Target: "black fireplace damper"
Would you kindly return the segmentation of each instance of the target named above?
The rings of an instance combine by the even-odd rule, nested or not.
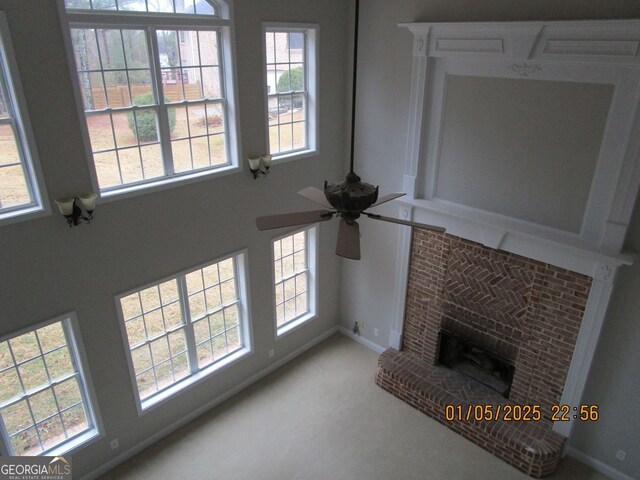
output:
[[[440,334],[438,363],[470,377],[496,391],[508,399],[508,397],[515,369],[514,367],[498,356],[478,346],[470,340],[441,329]]]

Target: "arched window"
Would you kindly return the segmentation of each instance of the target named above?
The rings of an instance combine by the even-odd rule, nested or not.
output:
[[[208,15],[218,16],[220,9],[216,2],[209,0],[64,0],[66,10],[75,9],[101,11],[143,12],[154,13],[170,13],[185,14]]]
[[[95,183],[102,195],[119,194],[146,187],[233,169],[238,166],[231,50],[230,13],[226,4],[209,0],[64,0],[69,31],[69,43],[73,53],[78,96],[86,118],[86,136],[91,155]]]

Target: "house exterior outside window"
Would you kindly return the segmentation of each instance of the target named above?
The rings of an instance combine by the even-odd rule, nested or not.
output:
[[[95,410],[95,401],[84,359],[84,353],[79,337],[75,315],[70,313],[0,339],[0,382],[2,386],[0,393],[0,447],[2,455],[34,456],[41,455],[62,455],[70,452],[100,435],[99,419]]]
[[[238,142],[236,131],[235,95],[229,10],[224,3],[206,0],[64,0],[63,20],[68,24],[68,46],[75,66],[73,76],[79,102],[85,119],[84,130],[95,186],[102,196],[117,195],[238,170]]]
[[[49,210],[32,134],[14,56],[5,14],[0,11],[0,225],[42,214]]]
[[[316,317],[317,277],[317,226],[312,226],[284,236],[276,238],[272,242],[274,290],[275,321],[277,336],[281,336],[309,321]]]
[[[184,389],[217,371],[239,360],[252,351],[248,315],[248,300],[246,282],[246,252],[241,252],[214,262],[131,291],[117,297],[116,301],[129,364],[132,383],[134,387],[139,413],[159,404]]]
[[[266,116],[267,133],[269,144],[269,151],[275,162],[295,159],[317,154],[318,150],[318,134],[317,130],[318,120],[318,25],[279,24],[265,23],[263,27],[264,37],[264,73],[267,111]]]

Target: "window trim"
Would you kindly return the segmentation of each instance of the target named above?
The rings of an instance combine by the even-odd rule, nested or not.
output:
[[[33,198],[33,202],[26,205],[13,207],[9,210],[0,213],[0,226],[49,215],[51,211],[50,205],[29,116],[12,41],[9,24],[5,12],[0,11],[0,67],[5,78],[7,94],[14,111],[16,131],[16,140],[24,166],[28,188]]]
[[[139,417],[153,410],[168,401],[176,398],[176,394],[187,391],[205,380],[235,364],[240,360],[254,355],[253,333],[251,329],[248,254],[248,250],[245,248],[238,251],[233,252],[166,276],[161,279],[151,281],[115,296],[114,300],[122,339],[122,343],[129,371],[129,376],[137,411]],[[243,347],[222,359],[196,371],[144,399],[140,398],[132,356],[120,300],[132,294],[171,280],[176,279],[194,271],[223,261],[235,257],[236,273],[236,281],[239,300],[237,304],[240,316],[240,324],[242,328]],[[186,350],[191,362],[192,352]],[[184,309],[182,302],[180,307]]]
[[[285,234],[272,238],[270,243],[271,273],[272,279],[271,283],[273,310],[273,315],[275,338],[276,341],[305,325],[318,317],[318,306],[317,302],[318,294],[318,269],[317,267],[319,259],[318,238],[319,224],[313,224],[292,230]],[[273,246],[275,242],[287,237],[292,236],[303,231],[307,231],[307,243],[306,247],[308,264],[307,268],[308,276],[307,282],[308,302],[308,312],[297,317],[291,320],[282,326],[278,326],[277,321],[276,291],[275,272],[275,256]]]
[[[269,123],[269,97],[266,67],[267,62],[266,41],[266,33],[272,31],[305,32],[305,48],[306,54],[305,58],[306,74],[307,117],[306,124],[307,146],[303,149],[289,151],[273,155],[272,163],[284,163],[314,156],[320,154],[319,145],[319,44],[320,31],[319,24],[271,22],[262,22],[262,63],[264,98],[265,151],[270,152]]]
[[[123,198],[128,198],[152,192],[236,173],[244,170],[240,137],[240,121],[238,113],[238,90],[235,48],[235,31],[233,19],[233,0],[215,1],[220,16],[183,14],[135,12],[119,12],[72,9],[66,10],[63,0],[57,0],[70,77],[76,103],[76,108],[85,149],[85,156],[93,189],[98,195],[98,204]],[[201,169],[177,175],[159,177],[150,181],[126,184],[115,187],[108,187],[108,191],[101,191],[96,170],[77,71],[71,36],[71,28],[99,28],[168,28],[178,29],[201,28],[219,31],[221,59],[223,75],[222,80],[225,90],[225,103],[227,126],[226,134],[228,165],[206,169]]]
[[[69,349],[81,380],[80,392],[83,400],[87,419],[92,423],[92,427],[72,437],[61,443],[39,453],[38,456],[71,455],[99,440],[105,436],[103,422],[98,407],[97,398],[88,366],[87,358],[82,339],[76,312],[70,312],[29,326],[0,337],[0,343],[58,322],[62,323],[67,339]],[[0,455],[12,455],[11,443],[0,416]]]

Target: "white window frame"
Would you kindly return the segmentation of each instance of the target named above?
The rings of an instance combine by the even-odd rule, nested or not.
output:
[[[319,224],[312,225],[290,231],[286,234],[276,237],[271,240],[271,260],[273,315],[276,340],[299,328],[317,317],[318,266],[318,234]],[[280,326],[277,323],[276,288],[276,281],[274,243],[286,237],[292,236],[303,231],[307,232],[306,238],[307,268],[308,275],[307,279],[308,305],[308,311]]]
[[[68,348],[72,359],[78,371],[80,391],[85,409],[87,420],[91,425],[89,429],[69,439],[38,454],[38,456],[54,456],[72,454],[105,436],[101,417],[98,410],[95,391],[89,370],[87,366],[87,359],[80,333],[76,312],[70,312],[25,328],[2,337],[0,343],[60,321],[64,330]],[[10,441],[1,416],[0,418],[0,454],[4,456],[14,455]]]
[[[31,203],[7,208],[5,212],[0,212],[0,225],[7,224],[47,215],[51,212],[44,181],[26,105],[20,77],[16,62],[6,14],[0,10],[0,67],[5,80],[5,95],[8,109],[13,118],[1,121],[0,123],[12,125],[16,138],[16,145],[22,161],[27,185],[32,199]]]
[[[195,385],[251,355],[254,351],[250,317],[249,290],[248,254],[246,248],[196,266],[151,282],[116,296],[115,301],[123,343],[138,414],[140,416],[166,402],[180,392],[186,391]],[[213,264],[235,257],[235,270],[241,331],[241,336],[244,346],[238,350],[215,362],[202,368],[197,367],[196,352],[189,349],[189,336],[187,332],[187,351],[192,373],[144,399],[140,397],[132,355],[120,300],[132,294],[177,278],[179,284],[185,275]],[[185,332],[193,331],[190,315],[181,291],[179,299],[185,323]]]
[[[215,177],[236,173],[243,170],[243,165],[240,161],[240,131],[238,109],[234,33],[232,0],[214,1],[219,15],[204,15],[138,12],[113,12],[101,10],[65,9],[64,0],[57,0],[67,54],[67,59],[76,101],[77,112],[81,121],[81,132],[85,145],[85,153],[90,172],[92,185],[102,201],[112,200],[134,196]],[[121,185],[100,190],[82,98],[71,37],[71,28],[136,28],[143,29],[164,28],[177,30],[199,28],[218,31],[220,43],[221,79],[225,95],[224,100],[226,119],[226,142],[228,165],[177,174],[166,173],[165,176],[145,181]],[[163,128],[163,121],[159,118],[160,142],[170,142]],[[151,69],[153,77],[157,68],[154,56],[150,56]],[[163,164],[167,165],[167,160],[163,152]],[[174,104],[181,106],[185,102]],[[153,50],[152,44],[147,47]]]
[[[304,33],[305,43],[305,81],[307,102],[306,107],[306,135],[307,143],[306,148],[273,154],[272,163],[280,163],[314,156],[319,154],[319,96],[318,92],[319,80],[319,24],[284,23],[262,22],[262,48],[263,54],[262,63],[265,110],[264,115],[265,134],[266,142],[265,151],[270,151],[269,124],[269,97],[266,67],[267,61],[266,34],[273,31],[282,32],[295,32]]]

